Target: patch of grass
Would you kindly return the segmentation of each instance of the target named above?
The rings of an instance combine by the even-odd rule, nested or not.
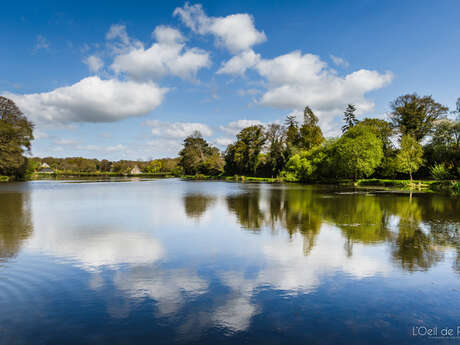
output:
[[[10,177],[6,176],[1,176],[0,174],[0,182],[6,182],[10,181]]]
[[[198,174],[196,175],[182,175],[181,178],[191,180],[222,180],[226,181],[249,182],[257,182],[280,183],[285,181],[281,178],[275,178],[255,177],[239,175],[227,176],[222,175],[214,176],[208,175]]]
[[[429,189],[432,184],[436,183],[436,181],[422,180],[413,180],[411,185],[411,180],[402,180],[380,179],[361,179],[357,181],[357,186],[372,186],[391,187],[405,189],[410,189],[411,187],[414,189]]]

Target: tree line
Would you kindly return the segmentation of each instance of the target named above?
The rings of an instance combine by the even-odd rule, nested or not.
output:
[[[180,174],[183,171],[178,166],[179,158],[165,158],[146,161],[133,161],[129,160],[111,161],[104,159],[101,160],[78,157],[58,158],[50,157],[41,158],[37,157],[28,157],[31,151],[31,143],[34,139],[33,132],[34,125],[31,123],[13,101],[5,97],[0,96],[0,175],[11,176],[18,178],[23,178],[28,175],[41,171],[44,166],[56,173],[101,173],[130,174],[133,169],[137,167],[141,173],[149,174],[164,173]]]
[[[305,106],[303,120],[300,124],[293,115],[288,116],[283,124],[253,125],[243,129],[236,135],[236,140],[221,153],[211,145],[197,132],[186,138],[179,154],[179,165],[187,175],[199,174],[210,175],[238,175],[268,177],[279,177],[289,181],[314,182],[346,178],[355,180],[368,177],[383,178],[420,178],[453,179],[460,177],[460,97],[457,101],[455,109],[451,111],[430,96],[420,96],[414,93],[400,96],[391,103],[391,111],[387,120],[375,118],[366,118],[360,121],[356,116],[357,108],[350,103],[344,111],[342,132],[339,137],[326,139],[320,127],[318,118],[309,106]]]
[[[261,177],[278,177],[288,181],[314,182],[335,180],[345,178],[354,180],[365,177],[386,178],[420,178],[455,179],[460,177],[460,97],[457,101],[455,109],[451,110],[436,101],[430,96],[420,96],[416,94],[408,94],[396,98],[391,104],[391,111],[387,119],[367,118],[360,121],[356,118],[357,108],[350,103],[344,111],[342,134],[334,138],[325,138],[319,124],[318,118],[309,106],[305,107],[302,122],[297,121],[295,116],[288,116],[283,124],[255,125],[244,128],[236,136],[236,140],[222,152],[210,144],[197,132],[185,138],[179,157],[142,161],[121,160],[116,162],[78,157],[62,158],[26,158],[30,152],[34,126],[11,100],[0,96],[0,175],[23,177],[27,174],[39,171],[45,162],[55,172],[102,173],[106,172],[128,174],[136,166],[143,173],[155,173],[168,172],[178,175],[239,175]]]
[[[55,172],[64,174],[67,173],[110,173],[124,175],[132,174],[133,169],[138,168],[141,173],[148,174],[169,173],[176,174],[182,171],[178,166],[179,158],[164,158],[145,161],[135,161],[129,160],[111,161],[104,159],[100,160],[77,157],[58,158],[50,157],[41,158],[35,157],[27,159],[27,167],[26,173],[31,174],[35,172],[40,172],[45,163]]]

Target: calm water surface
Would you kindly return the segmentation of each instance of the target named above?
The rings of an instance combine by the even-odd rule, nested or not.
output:
[[[442,328],[457,328],[460,324],[460,200],[439,195],[418,194],[414,196],[340,190],[323,187],[215,182],[190,182],[167,179],[150,181],[100,182],[39,181],[0,185],[0,344],[347,344],[460,344],[460,338],[438,339],[413,334],[415,327],[438,327],[438,337]]]

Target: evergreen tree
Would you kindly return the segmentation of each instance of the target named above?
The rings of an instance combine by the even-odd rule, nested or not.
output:
[[[349,103],[344,113],[344,120],[345,124],[342,128],[342,133],[346,132],[351,128],[358,124],[359,121],[357,120],[355,115],[356,107]]]
[[[294,147],[298,146],[299,142],[299,126],[297,120],[296,120],[294,115],[288,115],[285,121],[286,129],[286,140],[288,144],[288,146],[293,147]]]
[[[301,145],[303,149],[309,150],[318,145],[322,144],[325,140],[321,129],[318,125],[318,118],[308,106],[306,106],[304,112],[304,122],[300,129],[300,141],[299,139]]]
[[[315,126],[317,125],[319,120],[317,116],[314,113],[309,106],[306,106],[304,110],[304,124],[311,126]]]

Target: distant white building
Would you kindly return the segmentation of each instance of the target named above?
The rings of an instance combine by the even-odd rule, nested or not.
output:
[[[47,163],[43,163],[40,165],[39,172],[42,173],[54,173],[54,170],[52,169],[51,168]]]
[[[129,174],[132,175],[137,175],[142,173],[142,172],[136,164],[130,171]]]

